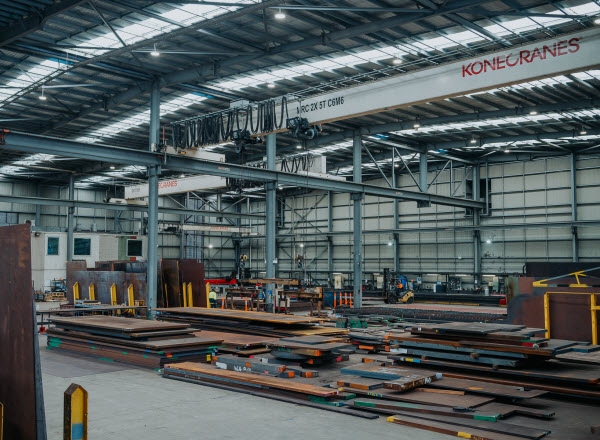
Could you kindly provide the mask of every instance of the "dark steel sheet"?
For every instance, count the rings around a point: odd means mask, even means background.
[[[193,307],[207,307],[205,272],[204,263],[201,263],[193,259],[179,259],[180,278],[181,282],[192,283],[192,291]]]
[[[0,357],[0,401],[4,406],[4,438],[34,440],[38,438],[36,430],[36,404],[40,405],[44,403],[36,398],[35,361],[34,337],[35,339],[31,271],[30,224],[0,227],[0,284]]]

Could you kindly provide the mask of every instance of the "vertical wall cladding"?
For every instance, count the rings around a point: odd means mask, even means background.
[[[489,163],[480,165],[482,201],[487,194],[491,208],[481,215],[481,245],[482,273],[520,273],[525,261],[572,261],[570,162],[568,156],[546,158],[515,162],[495,163],[492,156]],[[472,214],[463,209],[437,205],[420,209],[415,202],[402,201],[399,205],[400,244],[399,250],[400,266],[405,273],[434,279],[441,273],[462,274],[467,284],[474,269]],[[280,274],[294,267],[294,258],[303,242],[303,251],[312,276],[323,282],[327,280],[327,244],[325,232],[327,228],[327,196],[320,190],[308,194],[285,197],[283,226],[278,228],[279,234],[287,235],[278,239]],[[600,158],[593,156],[580,156],[577,160],[577,208],[579,221],[593,223],[578,227],[580,261],[597,259],[600,255]],[[394,267],[393,253],[393,201],[366,196],[363,207],[363,229],[379,233],[364,234],[365,273],[380,272],[384,267]],[[333,259],[335,272],[350,272],[353,252],[352,239],[352,205],[348,194],[335,194],[333,198]],[[428,175],[429,193],[471,198],[472,171],[455,163],[438,174],[433,168]],[[264,250],[261,238],[243,241],[245,247],[252,250],[254,268],[264,267]],[[402,189],[416,191],[417,187],[411,176],[405,173],[401,175],[399,184]],[[252,213],[264,212],[263,202],[252,202]],[[260,234],[265,233],[261,223],[253,228]],[[372,184],[387,186],[384,180],[371,180]],[[304,237],[297,235],[303,232],[317,234]]]

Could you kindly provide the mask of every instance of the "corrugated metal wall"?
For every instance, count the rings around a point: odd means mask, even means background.
[[[484,228],[481,232],[482,274],[520,272],[525,261],[572,261],[571,224],[555,226],[571,220],[570,157],[563,156],[526,161],[481,165],[481,179],[490,178],[482,193],[488,192],[491,208],[489,215],[482,215],[481,223]],[[439,205],[418,209],[415,202],[399,202],[399,228],[406,231],[399,234],[400,244],[399,251],[400,267],[407,274],[422,274],[432,280],[439,278],[435,274],[473,274],[473,218],[463,210]],[[303,255],[308,269],[316,280],[325,282],[328,277],[327,231],[328,227],[328,194],[320,190],[304,195],[290,196],[278,202],[278,233],[286,236],[278,238],[277,263],[278,276],[288,276],[296,272],[295,255]],[[577,220],[597,223],[578,227],[579,261],[600,260],[600,157],[582,156],[577,159]],[[368,196],[364,199],[363,214],[365,273],[381,272],[386,267],[393,268],[393,201]],[[208,277],[228,276],[234,268],[234,244],[229,234],[190,232],[185,234],[185,257],[204,259]],[[333,272],[350,272],[353,251],[352,240],[352,202],[347,194],[333,194]],[[442,171],[429,189],[431,193],[461,197],[470,196],[470,186],[463,181],[467,170],[467,182],[471,177],[468,169],[461,166]],[[113,212],[99,209],[75,208],[76,231],[114,232]],[[15,224],[35,219],[35,205],[0,202],[0,224]],[[264,271],[264,237],[241,240],[241,252],[250,256],[249,267],[256,272]],[[47,230],[64,230],[66,226],[66,207],[41,206],[41,227]],[[180,257],[180,234],[164,233],[159,236],[159,255],[165,258]],[[38,194],[36,184],[0,182],[0,191],[4,194],[34,197]],[[141,213],[124,211],[120,214],[119,233],[139,233]],[[106,192],[76,189],[76,199],[100,202],[107,196]],[[67,188],[41,186],[39,196],[49,198],[67,198]],[[242,212],[264,213],[264,202],[259,199],[248,205],[241,203]],[[418,190],[410,175],[402,173],[398,183],[403,189]],[[241,226],[250,226],[260,234],[264,234],[264,223],[243,219]],[[159,221],[175,224],[180,222],[180,216],[160,214]],[[190,197],[190,209],[207,209],[202,201]],[[181,207],[172,199],[163,197],[159,199],[160,206]],[[186,222],[203,224],[202,216],[186,216]],[[432,182],[438,171],[429,172],[428,181]],[[368,183],[386,185],[384,180],[375,180]],[[313,233],[309,237],[292,234]],[[225,218],[222,224],[231,225]]]

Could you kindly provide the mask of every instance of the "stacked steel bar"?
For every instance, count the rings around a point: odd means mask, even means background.
[[[478,379],[484,374],[486,380],[504,384],[527,381],[549,391],[593,397],[600,396],[600,369],[597,355],[600,347],[584,342],[549,339],[535,335],[546,333],[544,329],[534,329],[519,325],[513,325],[489,323],[448,323],[444,324],[420,324],[404,334],[391,334],[386,337],[397,347],[390,349],[390,358],[396,363],[412,363],[426,368],[449,369],[457,378],[455,371],[459,370],[463,379]]]
[[[186,323],[197,329],[231,332],[274,337],[320,335],[342,335],[346,330],[322,326],[325,319],[320,318],[278,314],[259,312],[249,312],[225,309],[212,309],[179,307],[177,308],[162,308],[156,309],[156,318],[165,321]]]
[[[187,324],[177,324],[118,317],[96,315],[79,317],[56,318],[52,320],[55,327],[48,329],[48,339],[47,348],[51,350],[72,352],[95,357],[103,360],[124,362],[144,367],[159,369],[167,362],[180,361],[196,361],[209,362],[222,340],[218,339],[195,337]]]
[[[347,355],[355,349],[350,344],[343,342],[338,338],[330,338],[319,336],[307,336],[305,337],[300,337],[282,338],[269,344],[273,356],[279,359],[296,362],[308,365],[320,365],[324,363],[345,359],[345,355]]]

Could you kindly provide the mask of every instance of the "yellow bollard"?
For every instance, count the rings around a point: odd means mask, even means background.
[[[114,283],[113,283],[110,289],[111,295],[111,305],[116,306],[117,304],[116,288],[116,284]]]
[[[188,307],[187,300],[186,284],[184,282],[182,285],[183,307]]]
[[[549,294],[547,291],[544,295],[544,310],[545,324],[545,328],[547,331],[545,337],[549,339],[550,339],[550,315],[549,304],[550,306],[549,299]]]
[[[79,291],[79,286],[78,282],[75,282],[73,286],[74,301],[76,301],[80,300]]]
[[[598,339],[597,320],[597,316],[596,314],[599,309],[596,305],[596,298],[594,293],[591,293],[590,297],[591,315],[592,338],[592,345],[598,345]]]
[[[190,282],[188,283],[187,284],[187,290],[186,292],[188,300],[187,299],[188,305],[188,307],[193,307],[193,299],[192,292],[193,294],[192,287],[192,283]]]
[[[89,287],[89,297],[88,299],[92,301],[95,301],[95,290],[94,285],[92,282]]]
[[[88,440],[87,428],[88,410],[88,393],[84,388],[76,384],[71,384],[64,393],[64,429],[63,440]]]
[[[128,306],[132,306],[131,307],[135,306],[134,293],[133,285],[129,285],[128,288]],[[135,309],[128,309],[127,311],[134,315],[135,315]]]

